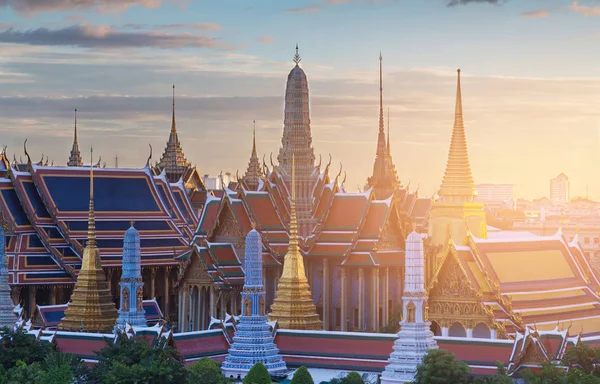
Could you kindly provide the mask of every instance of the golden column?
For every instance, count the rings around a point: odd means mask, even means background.
[[[68,307],[65,311],[65,315],[57,329],[68,331],[111,333],[114,329],[116,323],[117,313],[105,274],[102,268],[99,251],[96,245],[96,236],[94,212],[93,181],[93,158],[90,164],[90,196],[88,220],[88,238],[83,254],[82,264]]]
[[[288,329],[314,330],[322,328],[322,323],[317,315],[304,268],[304,264],[298,243],[298,233],[296,211],[296,195],[295,172],[294,156],[292,156],[292,164],[291,209],[289,230],[290,236],[288,251],[284,259],[283,272],[277,286],[276,297],[271,307],[271,312],[268,316],[270,321],[277,321],[280,328]]]

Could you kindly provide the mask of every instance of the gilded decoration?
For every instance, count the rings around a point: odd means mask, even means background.
[[[450,328],[452,324],[458,322],[466,329],[473,329],[477,324],[482,323],[492,329],[496,329],[493,313],[481,301],[481,294],[471,287],[465,274],[461,267],[456,260],[446,260],[445,266],[438,273],[436,280],[437,284],[430,288],[428,307],[429,305],[428,315],[431,321],[434,321],[444,328]]]
[[[407,305],[407,322],[410,323],[414,323],[415,321],[415,313],[416,309],[415,305],[411,300]]]
[[[244,301],[244,316],[250,316],[252,315],[251,304],[251,299],[248,297],[246,297]]]
[[[143,288],[141,287],[139,287],[137,291],[137,299],[136,297],[137,309],[138,311],[142,311],[143,309],[142,300],[143,302]]]
[[[222,213],[214,233],[215,236],[240,237],[243,238],[246,237],[241,228],[239,223],[232,212],[230,204],[227,204]]]
[[[129,301],[129,290],[128,288],[124,288],[122,292],[122,303],[123,303],[122,307],[122,311],[125,312],[129,311],[130,304]]]

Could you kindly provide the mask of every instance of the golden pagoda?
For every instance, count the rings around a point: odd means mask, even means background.
[[[94,202],[93,193],[94,189],[93,178],[93,164],[90,164],[90,197],[88,223],[88,238],[83,254],[82,265],[65,315],[58,327],[59,330],[78,332],[88,332],[111,333],[114,329],[116,322],[117,314],[101,263],[99,251],[96,245],[96,237],[94,213]]]
[[[455,112],[454,123],[447,164],[439,193],[439,200],[434,203],[430,214],[429,235],[433,245],[446,245],[451,238],[457,245],[462,243],[468,231],[475,236],[481,238],[486,238],[486,229],[485,214],[482,203],[475,201],[476,192],[468,156],[463,116],[460,76],[460,70],[458,68]]]
[[[316,312],[306,275],[303,260],[298,243],[298,233],[296,211],[296,193],[294,156],[292,156],[292,166],[291,207],[289,231],[290,235],[288,251],[284,259],[283,273],[278,283],[275,300],[271,307],[271,312],[268,316],[270,321],[276,320],[280,328],[288,329],[315,330],[322,328],[322,324]]]

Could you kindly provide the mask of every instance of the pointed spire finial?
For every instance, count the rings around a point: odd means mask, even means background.
[[[380,132],[383,132],[384,128],[383,109],[382,92],[383,88],[382,87],[382,56],[380,51],[379,62],[380,60],[380,65],[379,69],[380,69],[379,73],[380,87],[380,111],[379,128]]]
[[[78,140],[77,135],[77,108],[75,108],[74,113],[74,144],[77,144]]]
[[[298,48],[298,44],[296,44],[296,49],[295,47],[296,52],[293,61],[295,62],[296,66],[298,66],[300,61],[301,61],[301,58],[299,54]]]
[[[95,229],[94,208],[94,180],[93,171],[94,167],[93,160],[93,147],[90,147],[90,196],[88,218],[88,232],[87,247],[94,248],[96,245],[96,233]]]
[[[256,152],[256,122],[257,121],[253,120],[253,154],[257,153]]]
[[[291,169],[292,173],[291,182],[291,193],[290,216],[290,220],[289,231],[290,235],[289,246],[289,252],[298,252],[298,235],[297,224],[296,201],[296,191],[295,168],[295,156],[296,155],[292,154],[292,165]]]
[[[172,98],[172,121],[171,132],[171,136],[176,135],[176,129],[175,110],[175,86],[173,83]]]

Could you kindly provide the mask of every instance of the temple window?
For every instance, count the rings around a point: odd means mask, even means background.
[[[462,324],[458,322],[454,323],[453,323],[449,330],[448,336],[452,337],[466,337],[466,331]]]
[[[484,338],[488,339],[491,338],[491,332],[487,325],[483,323],[480,323],[476,325],[476,326],[473,330],[473,337],[476,338]]]
[[[430,326],[431,330],[434,334],[436,336],[440,336],[442,335],[441,328],[437,322],[433,321],[432,321]]]

